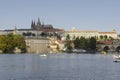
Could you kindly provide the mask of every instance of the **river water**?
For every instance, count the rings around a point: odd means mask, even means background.
[[[117,63],[113,62],[114,58],[113,60],[112,54],[105,56],[102,54],[67,54],[63,53],[61,54],[47,54],[47,56],[41,56],[38,54],[1,54],[0,57],[0,80],[119,80],[120,78],[120,63]]]

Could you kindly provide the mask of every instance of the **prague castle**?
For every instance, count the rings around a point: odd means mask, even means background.
[[[74,27],[72,30],[66,31],[65,32],[63,36],[64,36],[65,39],[65,36],[69,35],[71,39],[71,40],[75,37],[83,37],[87,38],[94,37],[100,38],[101,36],[105,36],[105,35],[109,38],[110,37],[116,39],[118,38],[118,34],[117,34],[116,30],[113,30],[109,32],[101,32],[97,30],[76,30]]]
[[[50,38],[52,37],[46,38],[48,37],[45,37],[44,38],[40,35],[42,32],[49,33],[54,33],[52,34],[56,33],[59,34],[63,41],[64,40],[65,40],[67,36],[68,35],[69,35],[71,40],[72,40],[77,37],[83,37],[87,38],[94,37],[100,38],[102,36],[107,36],[109,38],[118,39],[118,35],[116,31],[117,30],[113,30],[109,32],[103,32],[96,30],[76,30],[74,27],[73,29],[68,31],[64,31],[63,29],[54,28],[51,24],[47,24],[41,23],[39,17],[37,22],[33,21],[31,23],[31,28],[29,29],[17,29],[17,27],[14,28],[16,29],[10,30],[0,30],[0,35],[7,35],[9,33],[19,34],[25,36],[25,40],[27,48],[27,51],[30,53],[35,53],[33,52],[37,53],[48,52],[52,49],[47,48],[49,47],[47,46],[51,46],[50,48],[52,47],[53,48],[55,47],[56,49],[57,45],[51,42],[56,42]],[[62,46],[63,46],[63,44],[59,44]]]
[[[47,24],[41,23],[39,17],[37,23],[34,22],[36,21],[32,21],[31,24],[31,29],[39,31],[48,32],[54,32],[65,31],[62,29],[53,28],[53,27],[51,24]]]
[[[42,32],[51,33],[60,33],[60,34],[63,38],[63,39],[68,35],[70,35],[70,38],[73,39],[75,37],[81,37],[82,36],[86,38],[93,37],[101,38],[99,37],[104,36],[106,35],[109,39],[109,37],[116,39],[118,39],[118,35],[116,31],[117,30],[113,30],[108,32],[103,32],[96,30],[76,30],[74,27],[73,29],[68,31],[64,31],[64,29],[62,29],[54,28],[51,24],[47,24],[41,23],[40,19],[38,17],[38,21],[36,22],[32,20],[31,24],[31,28],[29,29],[17,29],[17,27],[15,27],[15,30],[0,30],[0,35],[5,35],[9,33],[13,33],[16,32],[18,34],[25,35],[23,34],[29,33],[33,34],[37,36],[41,34]]]
[[[60,33],[64,32],[64,29],[62,29],[54,28],[51,24],[47,24],[41,23],[39,17],[37,22],[33,21],[31,23],[31,28],[29,29],[17,29],[16,25],[15,28],[16,29],[10,30],[0,30],[0,35],[5,35],[9,33],[15,33],[16,32],[18,34],[23,35],[28,33],[33,34],[37,36],[41,34],[42,32],[49,33]]]

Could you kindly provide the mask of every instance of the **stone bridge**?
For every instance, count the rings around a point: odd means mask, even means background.
[[[120,52],[120,44],[99,44],[98,43],[97,48],[98,51],[102,51],[106,49],[108,50],[106,51],[115,51]]]

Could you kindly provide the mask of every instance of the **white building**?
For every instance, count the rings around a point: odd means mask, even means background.
[[[65,31],[64,35],[63,33],[63,38],[61,39],[66,39],[66,36],[69,35],[71,40],[72,40],[77,37],[86,37],[84,38],[96,37],[100,38],[101,34],[103,36],[107,35],[108,38],[111,37],[115,39],[117,39],[117,32],[114,30],[110,32],[100,32],[96,30],[81,30],[71,29],[73,30]]]
[[[23,35],[25,33],[31,33],[36,35],[40,35],[42,32],[43,31],[38,31],[30,29],[18,29],[14,30],[0,30],[0,35],[6,35],[10,33]]]
[[[116,30],[114,30],[110,32],[99,32],[99,37],[102,36],[108,35],[107,36],[108,38],[111,37],[115,39],[119,38],[118,37]]]

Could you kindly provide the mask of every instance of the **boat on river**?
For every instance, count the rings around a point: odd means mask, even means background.
[[[120,60],[113,60],[113,62],[120,62]]]
[[[81,52],[85,53],[87,51],[83,49],[73,49],[72,52],[75,53],[81,53]]]
[[[39,55],[42,57],[46,57],[48,55],[44,54]]]
[[[112,61],[114,62],[120,62],[120,55],[113,55],[113,58],[116,59]]]
[[[120,55],[113,55],[113,58],[118,59],[120,60]]]

